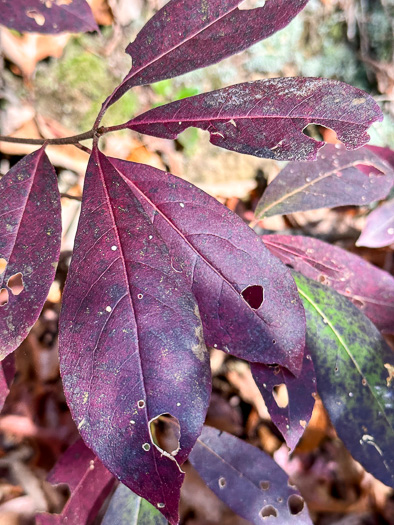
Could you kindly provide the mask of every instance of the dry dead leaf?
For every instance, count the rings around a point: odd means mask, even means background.
[[[110,7],[108,4],[107,0],[86,0],[92,11],[94,18],[98,25],[108,26],[113,24],[114,18],[113,20],[113,15]]]
[[[12,32],[3,26],[0,30],[0,36],[3,55],[19,68],[20,72],[25,78],[30,79],[38,62],[50,56],[57,58],[61,58],[65,46],[70,38],[70,34],[67,33],[58,35],[43,35],[35,33],[27,33],[20,36],[15,36]]]

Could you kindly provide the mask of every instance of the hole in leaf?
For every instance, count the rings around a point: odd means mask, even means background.
[[[361,309],[365,307],[365,302],[356,298],[352,298],[352,301],[355,306]]]
[[[4,271],[7,265],[7,261],[3,258],[0,258],[0,273],[1,275]]]
[[[219,488],[221,489],[225,488],[225,487],[227,484],[227,482],[225,478],[224,477],[220,477],[218,481]]]
[[[291,494],[293,495],[289,496],[288,501],[289,510],[292,515],[296,515],[298,514],[303,510],[304,506],[304,499],[300,496],[296,494]]]
[[[313,139],[320,141],[324,140],[326,142],[334,144],[338,142],[337,133],[332,129],[321,125],[317,125],[313,123],[309,123],[302,131],[304,134]],[[325,156],[320,156],[323,158]]]
[[[178,419],[167,413],[158,416],[150,421],[150,433],[152,442],[160,452],[168,457],[175,457],[180,448],[180,425]]]
[[[9,293],[7,289],[6,288],[2,288],[0,291],[0,307],[4,306],[8,303],[9,297]]]
[[[261,481],[260,484],[260,488],[263,490],[268,490],[270,487],[270,482],[268,481]]]
[[[262,518],[267,518],[271,516],[276,517],[277,517],[277,510],[271,505],[267,505],[265,506],[264,506],[260,513],[260,514]]]
[[[264,7],[266,0],[245,0],[237,7],[241,10],[248,10],[260,7]]]
[[[7,283],[8,287],[15,296],[19,295],[24,289],[24,286],[22,273],[18,272],[18,273],[10,277]]]
[[[45,17],[37,11],[35,9],[31,9],[26,11],[26,15],[30,18],[34,19],[38,26],[43,26],[45,22]]]
[[[285,408],[288,406],[289,400],[287,386],[283,383],[281,384],[273,386],[272,393],[275,401],[279,408]]]
[[[264,288],[260,285],[250,285],[241,292],[242,295],[245,300],[252,308],[256,310],[260,307],[263,302],[264,298]]]

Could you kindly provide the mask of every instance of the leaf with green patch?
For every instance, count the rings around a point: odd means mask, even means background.
[[[294,272],[294,276],[305,308],[307,321],[307,346],[315,364],[318,392],[340,437],[350,452],[367,470],[384,483],[390,485],[394,482],[394,441],[393,421],[394,411],[393,388],[393,373],[394,355],[375,326],[348,300],[330,289]]]
[[[138,496],[124,485],[120,484],[112,497],[107,511],[101,525],[167,525],[167,520],[163,517],[159,511],[144,499]]]

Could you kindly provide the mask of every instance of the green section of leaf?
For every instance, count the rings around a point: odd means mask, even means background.
[[[120,484],[112,497],[107,511],[103,520],[102,525],[167,525],[167,521],[159,511],[149,503],[135,494],[123,484]]]
[[[384,483],[391,485],[394,481],[394,442],[393,419],[394,414],[393,387],[389,372],[394,363],[394,356],[375,326],[346,298],[323,286],[294,272],[293,274],[306,312],[307,328],[307,350],[312,356],[316,368],[317,388],[338,434],[354,457],[369,471]]]

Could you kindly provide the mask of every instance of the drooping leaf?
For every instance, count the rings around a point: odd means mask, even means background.
[[[375,101],[364,92],[338,81],[312,78],[277,78],[240,84],[188,98],[155,108],[129,121],[125,126],[141,133],[169,139],[173,139],[190,126],[209,131],[211,144],[241,153],[279,160],[310,160],[315,159],[317,152],[324,144],[305,135],[302,130],[310,123],[319,124],[334,129],[339,139],[343,141],[348,149],[358,148],[370,140],[366,130],[375,121],[381,119],[381,111]],[[325,169],[334,170],[329,159],[307,174],[313,182]],[[365,152],[362,158],[370,156],[377,162],[383,163],[370,152]],[[305,180],[300,173],[296,179],[298,189],[300,178],[304,186]],[[353,162],[355,158],[351,156],[345,161],[346,165]],[[297,165],[299,171],[303,169],[303,165]],[[283,171],[278,180],[283,177]]]
[[[120,484],[112,497],[108,508],[102,522],[102,525],[167,525],[167,521],[161,513],[149,503],[135,494],[123,484]]]
[[[393,446],[394,394],[393,384],[394,354],[371,321],[366,317],[348,300],[334,291],[299,274],[294,274],[304,305],[307,318],[307,347],[314,361],[317,379],[317,390],[339,436],[355,459],[362,464],[364,468],[384,483],[391,486],[394,480],[394,450]]]
[[[299,494],[297,490],[289,486],[287,475],[275,462],[272,458],[255,447],[225,432],[205,426],[202,433],[190,455],[190,461],[211,490],[237,514],[255,524],[265,521],[281,524],[308,524],[312,523],[303,499]],[[270,515],[278,519],[269,519]]]
[[[23,158],[0,181],[0,360],[17,348],[38,318],[54,278],[60,250],[61,222],[60,199],[56,174],[42,147],[41,149]]]
[[[182,275],[176,272],[166,246],[151,223],[149,218],[127,184],[105,157],[95,148],[86,175],[81,214],[74,251],[64,294],[60,325],[60,362],[65,394],[82,437],[112,473],[136,493],[149,501],[161,511],[173,525],[177,523],[180,486],[184,475],[179,467],[186,459],[202,428],[210,396],[210,374],[208,354],[203,340],[201,321],[197,305]],[[168,413],[178,419],[181,431],[180,448],[172,454],[160,450],[152,438],[150,425],[159,415]]]
[[[157,231],[168,245],[174,270],[186,279],[197,300],[204,329],[204,337],[207,344],[224,350],[248,361],[269,364],[279,364],[298,374],[302,365],[304,347],[303,312],[293,280],[287,268],[265,248],[263,242],[239,217],[202,191],[186,181],[151,167],[111,158],[113,164],[132,190]]]
[[[137,36],[136,40],[127,47],[126,51],[132,58],[132,69],[121,84],[109,98],[110,103],[114,103],[124,93],[133,86],[147,84],[174,77],[193,70],[207,66],[246,49],[255,43],[270,36],[287,25],[305,6],[309,0],[278,0],[266,3],[263,7],[247,10],[240,10],[236,7],[244,0],[172,0],[165,5],[143,28]]]
[[[294,449],[302,435],[311,417],[315,401],[314,396],[316,392],[316,377],[312,359],[306,347],[301,373],[298,378],[282,367],[270,367],[258,364],[252,364],[251,368],[254,379],[263,397],[270,415],[273,422],[282,434],[291,451]],[[281,403],[276,393],[276,388],[282,386],[286,387],[287,395],[287,401]]]
[[[88,4],[85,0],[1,0],[1,18],[0,23],[6,26],[21,32],[31,32],[51,34],[55,34],[66,31],[71,32],[82,32],[99,30]]]
[[[394,280],[393,276],[369,263],[362,258],[345,250],[314,238],[302,236],[293,236],[272,234],[263,236],[263,241],[273,254],[305,276],[332,288],[349,299],[384,333],[394,333]]]
[[[36,520],[37,525],[62,525],[66,523],[82,525],[89,525],[96,516],[115,483],[115,479],[112,475],[85,445],[82,440],[77,440],[60,458],[48,477],[48,481],[54,484],[66,483],[70,490],[70,496],[60,515],[43,513],[37,515]]]
[[[364,205],[383,198],[389,193],[393,183],[394,172],[390,166],[366,148],[355,151],[346,151],[344,146],[328,144],[318,155],[316,162],[291,163],[285,167],[267,188],[259,202],[255,212],[257,218],[327,207],[334,207],[346,205]],[[359,166],[366,166],[371,168],[371,173],[366,173],[364,168],[359,170]]]
[[[387,246],[394,244],[394,199],[391,199],[370,213],[367,218],[365,227],[356,243],[357,246],[364,246],[373,248],[377,248]]]

